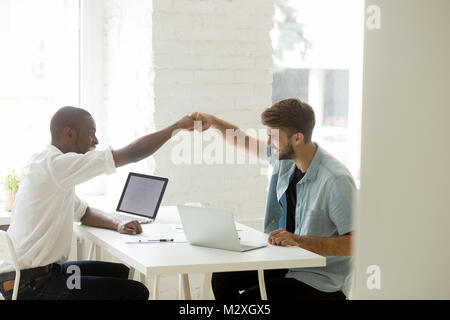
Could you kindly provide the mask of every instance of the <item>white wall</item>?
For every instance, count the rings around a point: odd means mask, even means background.
[[[365,30],[362,138],[362,167],[359,211],[357,215],[356,254],[356,279],[353,299],[450,299],[450,231],[450,212],[449,201],[450,179],[449,121],[450,117],[450,43],[448,17],[450,10],[450,0],[425,0],[367,0],[366,5],[378,5],[381,10],[381,30]],[[369,276],[366,271],[370,265],[379,265],[381,273],[381,289],[368,290],[366,283]]]

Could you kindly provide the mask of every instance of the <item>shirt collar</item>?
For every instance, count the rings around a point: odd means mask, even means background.
[[[51,144],[49,144],[48,146],[47,144],[47,149],[50,151],[55,151],[61,154],[62,154],[62,151],[58,148],[55,146]]]
[[[310,165],[301,181],[303,182],[308,181],[312,181],[316,179],[319,167],[323,157],[323,150],[318,144],[314,142],[314,143],[317,148],[314,156],[310,164]],[[297,165],[293,162],[292,161],[291,163],[285,171],[281,174],[281,178],[287,178],[289,181],[291,176],[295,171],[295,167]]]
[[[281,170],[277,183],[277,188],[276,190],[278,199],[279,201],[287,189],[290,181],[290,178],[295,171],[296,164],[292,161],[290,161],[290,164],[285,164]],[[318,172],[323,156],[324,151],[317,143],[313,143],[317,146],[316,152],[310,165],[303,178],[301,179],[300,184],[302,184],[308,181],[312,181],[316,179]]]
[[[303,181],[312,181],[316,179],[317,175],[323,156],[323,151],[321,147],[316,143],[314,143],[316,146],[316,152],[306,173],[302,180]]]

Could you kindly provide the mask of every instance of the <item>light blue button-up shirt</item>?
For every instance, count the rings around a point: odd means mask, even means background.
[[[305,175],[297,184],[297,200],[295,216],[295,234],[302,236],[329,237],[337,237],[353,231],[352,217],[354,208],[354,200],[356,193],[356,187],[352,175],[344,165],[316,144],[317,148],[315,155]],[[286,193],[295,169],[295,163],[290,160],[276,160],[271,153],[271,149],[264,144],[267,159],[274,169],[269,186],[264,225],[264,232],[268,233],[279,228],[286,228],[287,206]],[[341,290],[347,297],[352,264],[352,256],[326,256],[326,267],[290,269],[285,277],[296,279],[323,292],[333,292]]]

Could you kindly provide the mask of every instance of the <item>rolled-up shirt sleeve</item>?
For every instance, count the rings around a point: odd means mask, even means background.
[[[48,167],[49,172],[57,185],[61,188],[70,188],[87,181],[101,174],[110,174],[116,171],[115,163],[112,154],[112,150],[109,146],[105,151],[90,151],[85,154],[73,153],[73,152],[57,155],[50,160]]]
[[[348,176],[339,176],[334,178],[330,186],[328,202],[329,212],[330,218],[336,226],[338,233],[341,236],[354,230],[353,220],[354,209],[355,203],[356,187],[352,178]]]
[[[75,194],[74,205],[74,215],[73,220],[76,222],[80,222],[86,212],[86,211],[88,207],[88,203],[83,200],[82,200],[77,196]]]

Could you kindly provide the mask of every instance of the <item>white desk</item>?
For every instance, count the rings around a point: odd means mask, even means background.
[[[133,244],[125,243],[115,231],[85,226],[76,224],[73,229],[79,237],[90,240],[96,246],[106,251],[121,260],[132,268],[149,278],[161,275],[171,275],[182,274],[180,281],[184,288],[185,298],[189,300],[190,296],[188,273],[205,273],[209,275],[213,272],[235,271],[258,270],[262,298],[266,299],[266,295],[263,274],[263,270],[270,269],[313,267],[325,266],[326,258],[298,247],[289,247],[271,246],[242,253],[216,249],[193,246],[187,243],[155,243]],[[180,222],[176,207],[161,207],[155,223],[143,226],[143,232],[148,233],[153,232],[157,233],[172,232],[174,227],[170,224],[176,224]],[[246,226],[239,225],[243,230],[240,234],[242,240],[251,241],[266,241],[267,235]],[[209,289],[209,284],[204,283],[204,290]],[[211,278],[206,276],[206,282]]]

